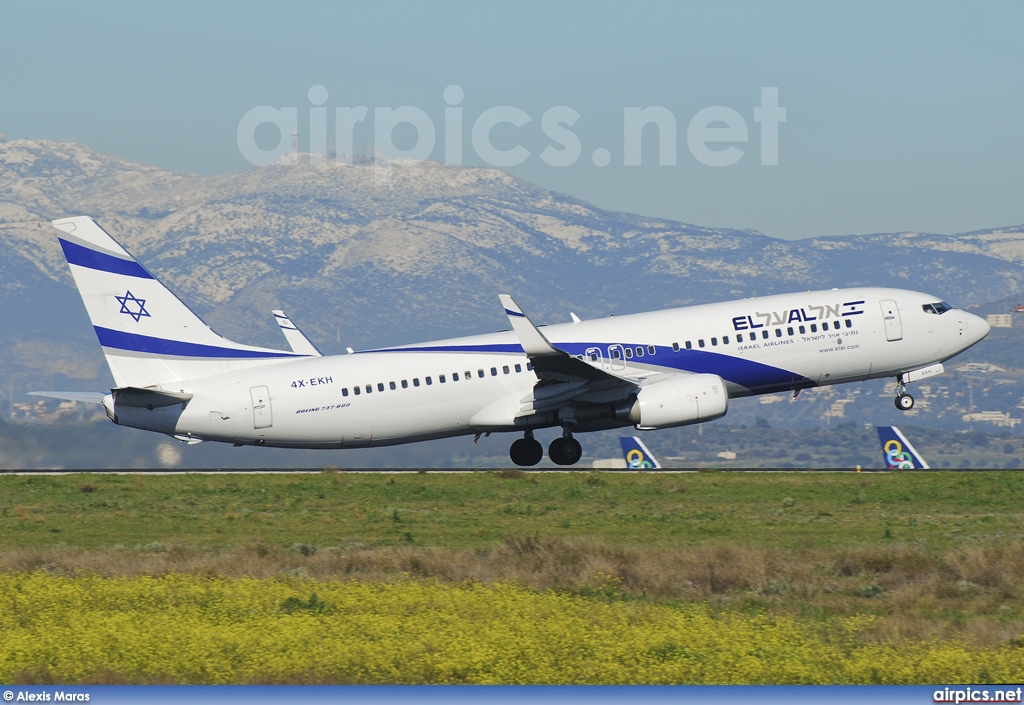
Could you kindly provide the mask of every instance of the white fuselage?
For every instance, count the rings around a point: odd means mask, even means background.
[[[509,331],[343,355],[284,360],[241,371],[161,386],[165,390],[193,394],[188,403],[150,410],[132,409],[120,414],[119,423],[190,438],[269,446],[323,448],[389,445],[465,434],[560,425],[552,415],[516,416],[538,381],[514,332]],[[541,329],[552,345],[612,374],[639,378],[660,373],[712,373],[724,379],[730,398],[899,375],[950,359],[983,338],[990,328],[981,318],[957,309],[932,314],[925,309],[940,299],[910,290],[859,288],[770,296],[546,326]],[[610,415],[598,419],[599,410],[577,428],[582,431],[631,425]]]

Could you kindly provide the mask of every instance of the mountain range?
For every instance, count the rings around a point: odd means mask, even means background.
[[[895,286],[930,292],[959,306],[1000,310],[1024,294],[1024,226],[959,234],[895,233],[783,240],[749,230],[715,228],[604,210],[578,199],[547,190],[495,169],[450,166],[432,162],[390,162],[390,180],[381,180],[373,162],[312,164],[302,155],[271,165],[215,177],[173,172],[106,155],[79,144],[36,140],[0,142],[0,298],[10,331],[0,338],[0,373],[11,401],[29,387],[103,389],[111,382],[48,220],[82,213],[93,217],[222,334],[244,342],[281,347],[285,344],[269,312],[280,307],[327,353],[488,331],[508,327],[496,293],[509,291],[540,324],[569,320],[570,310],[584,318],[788,291],[864,285]]]

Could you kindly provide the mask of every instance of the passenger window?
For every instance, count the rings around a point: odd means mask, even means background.
[[[716,346],[718,345],[718,341],[717,337],[712,337],[711,340],[711,344],[712,346]]]
[[[502,369],[503,370],[503,374],[510,374],[510,369],[508,365],[504,365]]]
[[[453,373],[452,376],[453,381],[459,381],[459,373],[455,372],[457,373]]]
[[[478,376],[479,378],[483,378],[485,377],[485,373],[484,369],[480,368],[479,370],[478,368]]]
[[[847,328],[852,328],[852,321],[849,317],[845,320],[845,324]]]
[[[464,377],[466,381],[467,381],[471,380],[472,376],[471,371],[467,370],[466,372],[465,370]]]
[[[446,377],[444,374],[440,374],[442,375],[439,375],[439,382],[442,384],[446,383]]]
[[[366,385],[365,386],[365,390],[367,394],[373,393],[372,392],[372,385],[368,384]]]
[[[414,387],[418,387],[420,386],[420,382],[419,378],[413,378],[413,385]]]
[[[776,337],[782,337],[782,330],[780,329],[775,329],[775,333]]]
[[[358,386],[354,386],[353,391],[355,395],[360,395],[361,393],[360,389]]]
[[[401,379],[401,387],[404,389],[408,388],[408,381],[403,379],[402,381]]]
[[[672,345],[672,350],[675,352],[679,352],[680,348],[680,346],[678,342],[673,342]]]
[[[597,362],[598,360],[599,355],[596,353],[591,353],[590,356],[590,360],[593,362]]]
[[[377,386],[378,391],[383,392],[384,390],[384,384],[382,383],[378,383]]]
[[[743,341],[743,335],[744,334],[740,333],[738,334],[737,335],[737,343],[742,343]]]
[[[728,345],[729,343],[729,336],[723,336],[723,343],[724,345]]]
[[[531,372],[534,368],[532,363],[527,363],[526,369]]]
[[[698,347],[703,348],[705,347],[705,342],[703,339],[699,339],[698,342]]]
[[[812,323],[810,326],[810,330],[812,333],[816,333],[817,331],[817,324]]]
[[[793,336],[794,334],[794,328],[792,327],[788,327],[787,329],[787,333],[789,336]]]
[[[656,351],[656,347],[652,345],[649,345],[647,349],[649,355],[655,355]]]
[[[798,329],[800,334],[804,334],[806,333],[806,329],[805,326],[801,325]]]
[[[625,355],[626,359],[631,359],[633,356],[633,352],[632,348],[625,348]],[[637,348],[638,352],[637,351],[638,356],[642,354],[641,348]]]
[[[768,339],[769,337],[769,331],[767,330],[763,330],[762,333],[762,338],[764,339]]]
[[[342,391],[342,396],[345,397],[349,396],[349,392],[348,388],[343,388]]]
[[[690,349],[692,349],[692,345],[691,341],[686,341],[685,344],[685,348],[689,350]]]
[[[516,373],[521,373],[522,369],[521,364],[516,363],[514,367]],[[582,360],[582,355],[578,357]]]
[[[642,357],[644,354],[644,350],[642,347],[638,346],[636,349],[636,353],[637,357]],[[630,352],[630,349],[627,348],[627,352]]]
[[[614,359],[619,359],[621,358],[621,354],[620,350],[616,348],[611,350],[611,357]]]
[[[431,376],[426,376],[425,378],[425,382],[428,386],[432,385],[432,380]]]
[[[497,376],[498,372],[496,367],[492,367],[491,369],[490,367],[491,376]]]
[[[396,384],[394,381],[390,381],[392,382],[389,382],[389,388],[392,390],[396,390],[397,385]]]

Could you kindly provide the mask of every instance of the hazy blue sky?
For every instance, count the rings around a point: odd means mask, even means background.
[[[489,107],[516,106],[533,120],[520,128],[500,124],[492,133],[494,145],[506,149],[520,143],[532,156],[509,172],[604,207],[713,226],[751,228],[779,237],[913,230],[948,233],[1024,223],[1024,41],[1024,3],[570,2],[395,2],[11,3],[0,4],[0,132],[14,138],[71,140],[140,162],[185,171],[221,173],[247,168],[235,137],[241,117],[254,106],[298,107],[299,125],[308,124],[310,86],[324,85],[332,135],[334,107],[369,106],[370,116],[356,131],[357,146],[371,143],[374,107],[417,106],[438,126],[434,159],[444,159],[444,89],[454,83],[462,88],[464,162],[480,164],[470,141],[473,122]],[[724,105],[739,114],[750,132],[741,159],[730,167],[708,167],[691,154],[687,127],[699,110]],[[676,118],[676,164],[659,166],[654,126],[644,132],[643,166],[624,166],[624,108],[663,106]],[[552,167],[538,156],[550,142],[541,118],[553,106],[569,106],[581,116],[571,129],[583,148],[572,166]],[[776,87],[787,120],[779,126],[778,166],[761,165],[759,125],[753,120],[763,87]],[[590,155],[599,147],[611,153],[609,166],[596,167]],[[416,136],[408,125],[395,132],[400,147]]]

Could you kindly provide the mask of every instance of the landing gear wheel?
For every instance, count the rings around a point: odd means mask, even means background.
[[[509,454],[512,461],[519,466],[534,466],[540,461],[543,456],[543,449],[540,443],[531,437],[515,440],[510,448]]]
[[[895,403],[896,408],[902,411],[907,411],[913,408],[914,404],[914,399],[910,394],[902,393],[897,396],[894,403]]]
[[[548,457],[555,463],[559,465],[568,466],[576,464],[580,459],[582,455],[582,449],[581,445],[575,438],[569,437],[561,437],[553,440],[549,446],[548,451]]]

